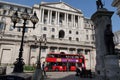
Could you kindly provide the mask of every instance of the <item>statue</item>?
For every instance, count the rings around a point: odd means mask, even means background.
[[[97,9],[103,8],[103,4],[101,0],[98,0],[96,1]]]
[[[112,32],[111,28],[111,24],[108,24],[106,27],[104,34],[104,38],[107,51],[107,54],[112,55],[110,54],[115,54],[115,47],[113,39],[114,35]]]

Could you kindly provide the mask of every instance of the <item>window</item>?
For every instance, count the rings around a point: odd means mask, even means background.
[[[62,20],[60,19],[59,23],[62,24]]]
[[[5,19],[7,18],[3,17],[2,16],[1,21],[5,22],[7,20]]]
[[[2,7],[4,6],[0,5],[0,9],[4,8]]]
[[[17,11],[19,9],[16,7],[14,7],[14,10]]]
[[[76,38],[76,41],[79,41],[79,38]]]
[[[90,50],[85,50],[85,55],[89,55],[87,54],[90,53]]]
[[[64,38],[65,34],[66,33],[62,30],[60,30],[59,33],[59,37],[60,39]]]
[[[32,47],[31,50],[32,52],[36,52],[36,48],[34,47]]]
[[[14,29],[12,25],[11,25],[9,29],[9,31],[13,31],[13,29]]]
[[[47,49],[43,48],[42,47],[41,52],[46,52],[46,50]]]
[[[21,8],[18,8],[18,11],[21,11]]]
[[[42,34],[44,35],[42,36],[46,38],[46,34]]]
[[[89,39],[87,34],[86,37],[87,41]]]
[[[0,15],[2,15],[2,11],[0,11]]]
[[[55,37],[56,36],[52,35],[51,38],[54,39]]]
[[[0,23],[0,29],[1,31],[4,27],[4,24],[2,23]]]
[[[24,12],[25,9],[23,8],[21,8],[21,12]]]
[[[21,25],[22,21],[21,18],[19,22]]]
[[[55,32],[55,30],[56,29],[52,28],[52,32]]]
[[[3,12],[3,15],[6,15],[7,11],[5,9]]]
[[[45,25],[47,23],[47,19],[45,17],[44,21]]]
[[[70,34],[73,32],[70,30],[69,33]]]
[[[29,24],[29,21],[26,21],[26,24]]]
[[[51,53],[52,52],[55,52],[55,49],[54,48],[50,48]]]
[[[88,53],[88,51],[85,51],[85,55],[89,54]]]
[[[29,8],[27,11],[30,15],[31,11]]]
[[[77,30],[76,33],[77,34],[79,34]]]
[[[43,27],[43,30],[46,31],[48,29],[45,27]]]
[[[94,40],[95,36],[94,38],[94,33],[92,36],[92,40]]]
[[[68,19],[70,23],[71,20],[71,14],[68,14]]]
[[[69,53],[72,54],[73,54],[74,50],[71,50],[70,48]],[[72,56],[71,55],[71,57],[72,57]]]
[[[12,10],[14,10],[14,7],[12,6],[9,8]]]
[[[28,28],[25,28],[25,32],[28,32]]]
[[[83,53],[83,49],[78,49],[77,52],[78,54]]]
[[[75,22],[78,22],[78,16],[75,15]]]
[[[86,33],[88,33],[88,30],[86,30]]]
[[[21,32],[21,28],[17,28],[17,31],[20,32]]]
[[[72,39],[70,36],[69,38],[70,42]]]
[[[55,20],[56,19],[52,19],[52,24],[54,24]]]

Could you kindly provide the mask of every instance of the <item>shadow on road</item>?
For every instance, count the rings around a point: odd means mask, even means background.
[[[44,80],[93,80],[95,79],[87,78],[81,78],[80,76],[70,75],[60,78],[50,78],[51,75],[47,75],[48,77]]]

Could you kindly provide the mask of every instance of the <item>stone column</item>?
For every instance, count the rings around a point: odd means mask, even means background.
[[[40,15],[41,13],[40,17],[41,15],[40,19],[41,24],[42,22],[42,15],[43,9],[40,9]]]
[[[81,18],[78,14],[78,27],[82,27],[80,25],[80,18]]]
[[[66,23],[68,27],[68,14],[66,14],[67,18],[66,19]]]
[[[57,16],[57,10],[55,13],[55,23],[56,25],[58,20],[56,19],[58,19]]]
[[[77,19],[77,26],[75,27],[78,27],[79,21],[79,14],[77,17],[78,21]]]
[[[98,78],[96,79],[99,80],[106,80],[106,75],[105,60],[105,55],[107,54],[105,45],[104,40],[104,32],[106,28],[107,23],[108,24],[111,24],[111,18],[113,14],[113,12],[111,11],[106,10],[108,9],[102,8],[100,9],[99,9],[93,14],[91,18],[92,18],[93,21],[95,26],[95,30],[96,44],[96,73],[98,74],[96,74]]]
[[[31,49],[32,45],[27,46],[29,47],[28,59],[28,65],[30,65],[31,61]]]
[[[50,25],[52,21],[52,11],[50,11]]]
[[[42,24],[44,21],[44,9],[42,9]]]
[[[57,17],[58,21],[58,26],[59,24],[59,17],[60,13],[58,11],[58,19]]]
[[[74,19],[73,15],[74,17],[73,13],[71,16],[72,20],[72,28],[74,23]]]
[[[48,19],[47,24],[51,23],[50,22],[50,10],[48,10]]]
[[[73,15],[73,27],[75,27],[75,15]]]
[[[66,13],[63,14],[65,15],[64,18],[65,16],[64,21],[64,25],[66,25]]]

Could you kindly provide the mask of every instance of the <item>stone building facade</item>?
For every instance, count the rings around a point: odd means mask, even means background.
[[[41,48],[41,61],[45,61],[46,55],[50,52],[54,52],[58,53],[60,52],[64,52],[67,54],[80,54],[80,53],[84,55],[86,59],[86,67],[89,69],[94,69],[96,63],[95,59],[96,55],[94,40],[94,26],[91,20],[87,18],[85,18],[81,10],[74,8],[66,3],[62,2],[54,2],[52,3],[42,2],[39,4],[35,4],[31,7],[23,5],[11,3],[9,2],[0,1],[0,63],[3,64],[13,64],[18,56],[20,45],[21,39],[21,35],[22,31],[21,28],[13,28],[13,24],[11,20],[11,18],[12,14],[16,11],[18,11],[19,15],[22,13],[23,13],[24,9],[27,9],[29,14],[31,15],[35,12],[36,12],[39,19],[39,21],[36,25],[36,27],[34,30],[29,28],[29,29],[26,28],[24,43],[23,59],[24,59],[25,64],[32,64],[36,62],[39,52],[39,40],[40,36],[46,37],[47,39],[47,43],[45,46],[43,42]],[[23,25],[23,21],[22,18],[16,26],[18,27]],[[32,27],[32,23],[29,21],[27,21],[27,25],[25,26]],[[37,43],[36,45],[35,43],[35,37],[36,35],[38,40]]]
[[[117,49],[115,50],[119,53],[120,51],[120,31],[116,31],[114,34],[115,37],[114,38],[116,46]],[[112,6],[117,8],[117,13],[116,13],[119,17],[120,15],[120,6],[119,8],[120,4],[120,1],[118,0],[113,0],[112,5]],[[120,55],[120,54],[119,54],[119,55]]]
[[[117,8],[117,13],[120,17],[120,6],[119,8],[120,4],[120,1],[118,0],[113,0],[112,5],[112,6]]]

